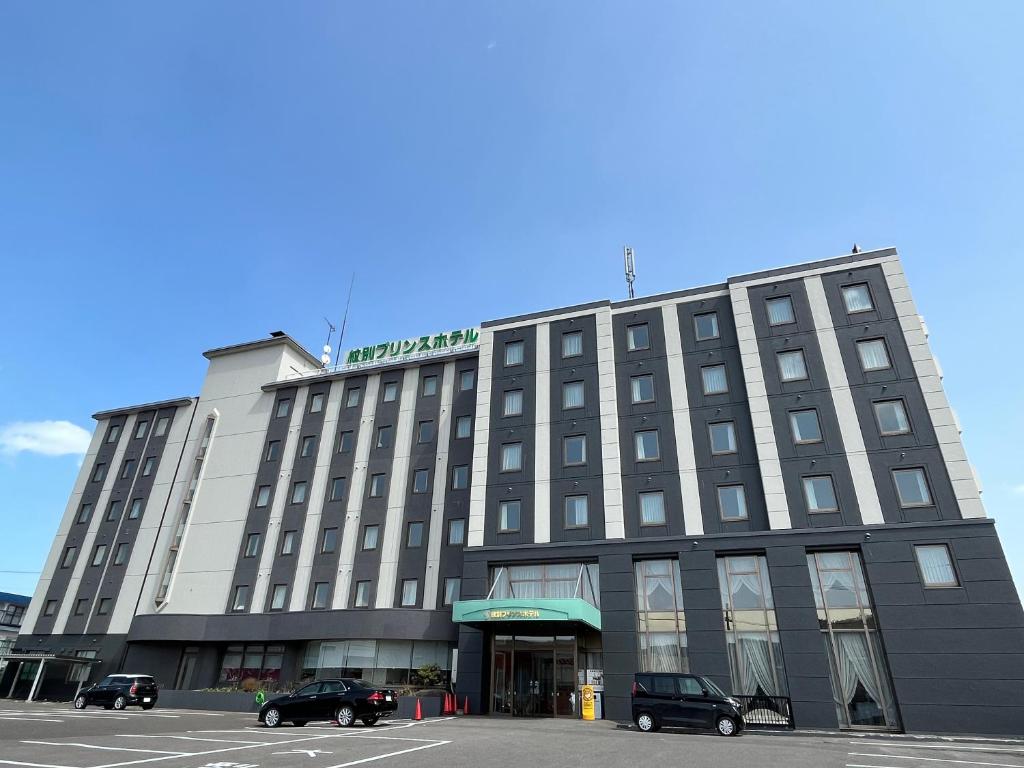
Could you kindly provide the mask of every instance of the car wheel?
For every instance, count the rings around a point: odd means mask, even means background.
[[[374,716],[374,717],[363,718],[362,721],[365,726],[370,727],[374,726],[378,721],[378,717]]]
[[[293,720],[293,725],[297,727],[302,727],[306,725],[308,721],[302,720],[295,720],[294,722]]]
[[[344,705],[337,710],[336,717],[339,726],[344,727],[350,727],[354,725],[355,717],[354,708],[348,705]]]
[[[116,710],[124,710],[127,704],[127,699],[123,696],[118,696],[113,703],[113,708]]]
[[[85,696],[78,696],[74,702],[74,708],[80,710],[86,708],[87,702]]]
[[[735,736],[738,731],[735,721],[730,716],[722,716],[717,720],[716,727],[718,733],[723,736]]]
[[[275,728],[279,726],[281,722],[281,715],[279,709],[271,707],[265,714],[264,719],[265,726],[271,728]]]
[[[655,732],[658,728],[656,722],[652,714],[645,712],[638,714],[636,721],[637,727],[643,732]]]

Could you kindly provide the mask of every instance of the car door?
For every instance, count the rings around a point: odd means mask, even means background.
[[[316,700],[314,709],[316,713],[315,719],[328,720],[332,719],[339,706],[344,696],[346,689],[345,685],[340,680],[323,681],[320,694]]]
[[[95,688],[90,691],[88,695],[88,703],[92,704],[105,705],[111,704],[114,698],[113,691],[115,680],[114,676],[107,676],[100,681]]]
[[[282,711],[282,719],[314,719],[317,702],[322,685],[320,682],[314,682],[300,689],[287,701]]]
[[[679,691],[678,706],[683,724],[695,727],[709,727],[713,725],[713,711],[714,705],[708,696],[703,684],[698,678],[690,676],[678,676],[676,680]]]
[[[671,726],[680,724],[680,715],[677,705],[677,691],[674,677],[667,675],[651,675],[651,684],[648,690],[655,716],[659,723]]]

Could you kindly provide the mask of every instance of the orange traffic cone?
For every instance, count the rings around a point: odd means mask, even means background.
[[[412,720],[419,721],[423,719],[420,700],[417,696],[416,701],[415,714]]]
[[[450,694],[446,692],[443,698],[442,711],[442,715],[446,716],[451,714],[450,707]]]
[[[467,694],[465,700],[463,710],[463,715],[470,715],[470,702]]]

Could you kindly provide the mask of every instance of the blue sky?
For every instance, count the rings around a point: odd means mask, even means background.
[[[201,350],[285,329],[313,349],[325,340],[323,316],[340,317],[351,272],[357,273],[347,340],[356,345],[587,300],[622,297],[621,246],[636,248],[640,294],[721,281],[726,275],[840,254],[851,247],[897,246],[946,375],[945,383],[1019,584],[1024,584],[1021,309],[1024,152],[1024,5],[1019,2],[734,3],[602,2],[54,3],[35,1],[0,4],[0,321],[5,329],[0,367],[0,571],[40,571],[78,468],[76,435],[34,422],[66,421],[92,430],[90,414],[100,409],[198,393],[205,366]],[[0,591],[32,592],[36,575],[3,572]]]

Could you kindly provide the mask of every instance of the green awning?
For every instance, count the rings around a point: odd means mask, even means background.
[[[453,606],[453,621],[457,623],[476,624],[485,624],[510,621],[557,621],[580,622],[601,630],[601,615],[599,609],[582,599],[576,598],[561,599],[547,598],[523,599],[509,598],[511,599],[489,599],[456,601]]]

